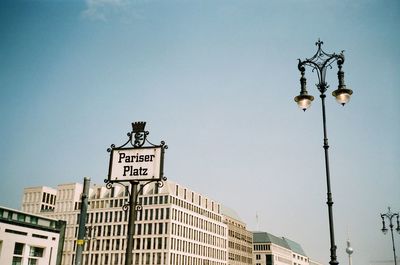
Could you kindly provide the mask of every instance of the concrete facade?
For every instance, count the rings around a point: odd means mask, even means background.
[[[3,207],[0,207],[0,264],[27,265],[61,265],[61,256],[63,245],[63,238],[66,226],[65,222],[36,215],[30,214],[20,211]]]

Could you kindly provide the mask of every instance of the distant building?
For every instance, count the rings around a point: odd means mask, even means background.
[[[256,265],[323,265],[317,262],[311,261],[305,253],[300,244],[287,238],[282,237],[278,237],[266,232],[253,232],[253,264]]]
[[[66,222],[52,219],[37,215],[29,214],[24,212],[3,207],[0,207],[0,264],[25,265],[61,265],[61,256],[63,247]]]
[[[246,225],[233,210],[226,207],[222,206],[223,222],[228,225],[228,265],[245,265],[247,264],[252,265],[252,244],[253,240],[252,237],[252,233],[246,229]]]
[[[310,265],[310,261],[308,257],[301,246],[301,245],[296,242],[284,237],[283,236],[283,240],[287,243],[289,247],[292,251],[292,256],[293,256],[292,260],[292,264],[295,265]]]

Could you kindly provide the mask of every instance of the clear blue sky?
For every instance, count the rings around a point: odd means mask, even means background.
[[[343,108],[329,95],[337,86],[336,67],[328,71],[327,112],[336,241],[340,264],[347,264],[346,239],[348,234],[355,250],[353,257],[354,264],[376,264],[371,261],[392,259],[390,236],[381,234],[380,213],[386,211],[389,204],[395,210],[400,211],[400,88],[400,2],[395,0],[335,1],[302,0],[270,1],[132,1],[126,0],[50,1],[0,1],[0,148],[0,204],[19,209],[23,187],[44,185],[54,187],[60,183],[82,182],[84,176],[91,176],[92,182],[101,184],[107,173],[109,154],[105,151],[111,144],[122,145],[133,121],[146,120],[152,142],[165,140],[169,146],[166,156],[165,172],[167,177],[223,203],[236,210],[251,231],[257,228],[256,211],[259,217],[259,229],[300,242],[309,257],[329,263],[329,236],[322,140],[322,120],[315,73],[306,72],[309,93],[316,97],[311,108],[303,114],[293,100],[300,90],[297,60],[312,56],[316,50],[315,42],[321,37],[326,52],[339,52],[345,49],[346,60],[344,66],[346,84],[354,91],[351,102]],[[396,243],[400,254],[400,235],[395,235]]]

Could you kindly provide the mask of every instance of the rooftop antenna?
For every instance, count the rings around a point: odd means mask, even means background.
[[[256,231],[259,231],[259,219],[258,212],[256,212]]]

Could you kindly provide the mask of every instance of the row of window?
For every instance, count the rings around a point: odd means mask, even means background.
[[[255,244],[253,248],[254,248],[255,251],[263,251],[270,250],[270,245],[268,244],[264,244],[258,245],[260,244]]]
[[[242,244],[231,241],[229,241],[228,244],[229,248],[248,253],[252,253],[252,248]]]
[[[86,227],[86,238],[98,238],[103,237],[118,236],[125,235],[126,227],[126,225],[122,225],[119,224],[115,225],[98,225],[90,226]],[[78,234],[78,226],[76,226],[75,229],[75,233],[74,237],[77,238]]]
[[[96,223],[104,223],[111,222],[115,223],[120,222],[128,222],[128,213],[122,210],[117,211],[93,212],[88,213],[87,218],[87,223],[91,224]],[[148,220],[152,221],[157,220],[169,220],[170,208],[154,208],[156,209],[150,208],[152,209],[145,209],[137,212],[137,221],[146,221]],[[76,224],[79,224],[80,214],[77,214]]]
[[[13,255],[12,265],[19,265],[23,264],[26,257],[23,256],[26,245],[22,243],[16,242],[14,246],[14,253],[13,251],[14,257]],[[38,258],[44,257],[43,256],[44,250],[44,248],[37,247],[33,246],[29,246],[29,250],[28,265],[34,265],[38,264]]]
[[[233,253],[229,253],[228,257],[229,259],[230,260],[240,262],[247,264],[252,264],[252,258],[250,257],[248,257],[241,255]]]
[[[206,217],[214,220],[221,223],[222,219],[221,215],[216,214],[205,209],[194,205],[178,198],[177,198],[170,196],[171,202],[171,203],[183,208],[184,208],[190,211],[195,212]]]
[[[100,254],[95,253],[91,254],[83,254],[83,260],[82,264],[87,265],[96,265],[100,264],[107,265],[117,265],[124,264],[125,260],[125,254],[117,253],[108,253]],[[132,257],[134,265],[156,265],[167,264],[167,253],[161,252],[156,252],[148,253],[142,252],[140,253],[133,253],[133,257]],[[75,264],[74,263],[74,259],[72,259],[71,265]]]
[[[226,241],[224,238],[218,237],[212,234],[202,232],[194,229],[190,227],[183,226],[179,224],[172,223],[172,235],[174,235],[188,239],[193,240],[199,243],[202,243],[224,248],[226,247]]]
[[[42,198],[42,202],[45,203],[53,205],[55,205],[56,199],[56,195],[51,194],[44,192],[43,191]]]
[[[304,257],[299,255],[293,254],[293,258],[296,258],[297,256],[297,259],[303,261],[304,258],[304,262],[305,261],[309,260],[305,257],[303,258]]]
[[[186,225],[192,226],[200,229],[205,230],[211,233],[220,235],[221,236],[225,236],[225,232],[226,228],[220,225],[203,219],[193,215],[187,212],[183,212],[183,211],[177,209],[173,209],[172,214],[172,219],[185,224]]]
[[[146,223],[140,224],[142,223],[139,223],[135,224],[135,235],[158,235],[167,234],[168,230],[168,223]]]
[[[198,200],[197,201],[199,206],[202,206],[202,197],[199,193],[197,196]],[[176,197],[179,197],[179,185],[176,185],[175,189],[175,193]],[[191,193],[191,203],[195,203],[195,196],[193,190]],[[185,200],[187,200],[187,189],[184,189],[183,194],[184,201]],[[207,198],[203,199],[205,200],[204,207],[207,208],[208,208],[208,200]],[[211,201],[211,210],[214,211],[214,203],[215,202]],[[220,211],[220,207],[218,203],[218,214]]]
[[[10,211],[3,209],[0,208],[0,218],[8,219],[11,220],[15,220],[21,222],[25,222],[33,224],[38,224],[38,220],[39,218],[35,216],[32,216],[21,213]]]
[[[127,213],[121,210],[119,211],[115,211],[95,212],[91,212],[87,214],[87,223],[101,223],[114,222],[112,223],[121,222],[127,222],[128,217]],[[78,214],[77,217],[76,224],[79,224],[80,214]]]
[[[252,244],[253,240],[252,242],[252,237],[246,235],[236,231],[230,230],[229,231],[229,236],[246,242]],[[245,229],[244,231],[246,231]]]
[[[90,200],[89,203],[91,209],[112,208],[116,208],[121,207],[128,202],[128,197],[120,197],[122,198],[98,199],[94,200]],[[159,196],[139,196],[138,200],[138,204],[141,205],[161,205],[168,204],[168,195],[163,195]],[[74,210],[80,210],[81,206],[81,202],[75,202]]]
[[[175,238],[171,238],[171,249],[189,254],[192,254],[209,258],[221,260],[225,260],[226,258],[226,252],[225,250],[217,249],[213,247],[206,246],[198,244],[198,242],[195,243]]]
[[[197,257],[179,254],[171,253],[170,264],[171,265],[226,265],[226,262],[217,261],[206,259],[208,258]]]
[[[27,214],[16,212],[9,210],[0,208],[0,219],[5,219],[12,220],[20,222],[28,223],[47,227],[56,228],[56,221],[38,217]]]

